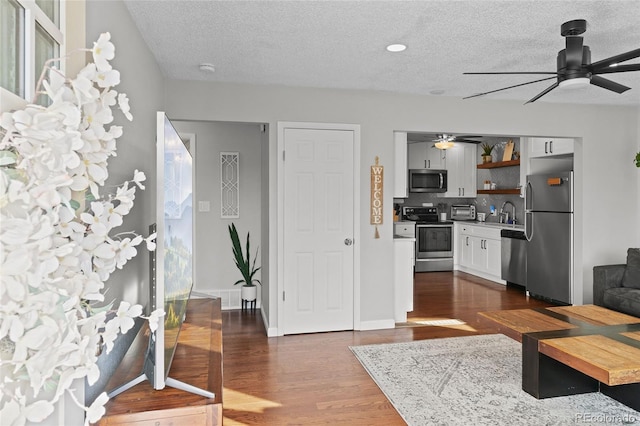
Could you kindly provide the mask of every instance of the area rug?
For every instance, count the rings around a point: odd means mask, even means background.
[[[640,424],[640,413],[602,394],[594,393],[537,400],[521,389],[521,345],[508,337],[496,334],[415,341],[406,343],[353,346],[351,350],[407,423],[412,426],[439,425],[514,425],[623,424]]]

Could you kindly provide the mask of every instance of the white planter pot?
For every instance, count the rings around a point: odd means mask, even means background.
[[[257,286],[242,286],[241,289],[241,299],[244,300],[251,301],[256,300],[257,296]]]

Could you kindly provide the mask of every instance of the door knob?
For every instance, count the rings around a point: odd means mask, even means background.
[[[344,240],[344,244],[348,246],[352,245],[353,244],[353,240],[349,238],[347,238]]]

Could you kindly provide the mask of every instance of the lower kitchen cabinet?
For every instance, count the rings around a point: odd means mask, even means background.
[[[407,312],[413,311],[414,264],[415,250],[415,239],[411,238],[396,238],[394,241],[394,266],[395,268],[394,275],[395,286],[394,293],[395,298],[394,309],[395,322],[407,322]]]
[[[505,283],[501,278],[501,237],[499,228],[490,228],[479,225],[455,224],[459,226],[458,239],[458,246],[454,249],[458,251],[458,262],[457,269],[469,273],[500,283]]]

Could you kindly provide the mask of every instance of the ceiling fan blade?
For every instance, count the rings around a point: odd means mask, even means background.
[[[591,76],[591,84],[601,87],[605,89],[613,91],[619,94],[631,89],[631,88],[623,85],[604,78],[597,76]]]
[[[550,77],[542,79],[541,79],[525,83],[523,83],[495,90],[481,93],[465,97],[462,99],[467,99],[475,97],[483,96],[484,95],[501,91],[513,88],[522,86],[539,82],[556,78],[557,77]]]
[[[560,73],[556,72],[464,72],[463,75],[510,75],[508,74],[515,75],[534,75],[538,74],[547,75],[557,75]]]
[[[556,82],[550,86],[546,89],[537,95],[533,98],[526,102],[525,105],[529,103],[535,102],[537,100],[548,93],[552,90],[556,88],[559,84],[560,83]]]
[[[582,66],[583,50],[583,37],[573,36],[567,36],[566,39],[566,51],[565,49],[566,65],[567,69],[573,70],[578,69]]]
[[[479,144],[482,142],[478,140],[466,139],[457,138],[453,141],[456,142],[461,142],[470,143]]]
[[[454,137],[457,139],[462,138],[464,139],[471,138],[483,138],[483,136],[479,135],[459,135]]]
[[[614,73],[625,72],[640,71],[640,64],[632,64],[628,65],[624,65],[610,66],[603,69],[597,71],[593,71],[593,74],[603,74]]]
[[[590,67],[594,72],[600,73],[601,70],[615,64],[626,61],[632,59],[640,57],[640,48],[634,50],[611,57],[591,64]]]

